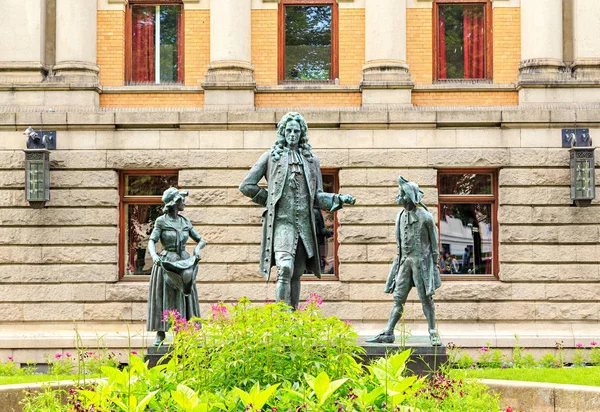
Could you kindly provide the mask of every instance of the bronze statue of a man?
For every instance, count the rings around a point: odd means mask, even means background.
[[[436,327],[433,294],[441,285],[441,279],[437,265],[438,261],[438,239],[436,225],[432,215],[421,201],[423,194],[416,183],[408,181],[400,175],[398,179],[399,187],[399,193],[396,198],[398,204],[404,206],[404,210],[400,211],[396,218],[395,230],[398,253],[392,265],[385,287],[384,293],[393,293],[394,305],[386,328],[378,335],[366,342],[387,343],[394,343],[394,327],[402,316],[404,304],[412,287],[416,287],[428,325],[430,341],[433,346],[440,346],[441,342]]]
[[[341,208],[343,204],[355,204],[353,196],[328,193],[323,192],[321,171],[318,158],[314,155],[308,142],[307,125],[303,117],[298,113],[291,112],[285,115],[279,122],[277,132],[277,140],[271,149],[265,152],[253,166],[239,187],[240,191],[254,202],[266,207],[263,217],[263,225],[260,260],[260,273],[269,280],[272,266],[277,265],[278,275],[276,285],[276,301],[283,301],[293,308],[297,308],[299,301],[301,275],[307,270],[319,277],[321,272],[314,209],[335,211]],[[263,177],[268,181],[268,189],[261,188],[258,184]]]

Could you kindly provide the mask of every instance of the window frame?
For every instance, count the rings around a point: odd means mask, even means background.
[[[473,275],[457,274],[450,275],[446,274],[441,275],[443,281],[454,280],[499,280],[499,257],[498,253],[499,247],[498,202],[498,169],[486,168],[480,168],[466,169],[462,168],[460,169],[437,169],[437,176],[438,201],[437,210],[438,248],[441,251],[442,244],[440,227],[441,215],[441,204],[461,204],[484,203],[491,204],[492,208],[491,216],[492,218],[492,274],[477,274]],[[440,193],[441,187],[440,177],[446,174],[490,174],[492,178],[492,195],[445,195]]]
[[[333,214],[334,225],[333,229],[334,235],[333,233],[334,242],[333,240],[334,254],[334,271],[333,275],[321,275],[321,280],[312,274],[306,274],[302,275],[301,280],[302,282],[307,281],[340,281],[340,275],[339,270],[340,264],[338,250],[339,252],[339,243],[338,232],[339,226],[338,215],[335,211]],[[338,194],[340,185],[339,176],[339,169],[331,168],[321,168],[321,175],[333,175],[334,179],[333,192]],[[318,250],[319,245],[317,245]]]
[[[178,48],[178,70],[181,80],[176,83],[164,83],[170,85],[185,85],[185,10],[183,0],[128,0],[125,10],[125,75],[124,81],[125,85],[145,85],[149,86],[156,85],[163,85],[163,83],[140,83],[133,82],[131,78],[133,73],[132,68],[132,22],[132,6],[168,6],[179,5],[181,8],[181,15],[180,24],[178,32],[178,37],[179,41]]]
[[[491,0],[433,0],[433,50],[433,79],[434,83],[463,82],[475,82],[488,83],[493,81],[493,9]],[[463,79],[439,79],[438,74],[438,66],[439,52],[438,48],[439,40],[438,24],[439,16],[439,5],[449,5],[451,4],[460,5],[470,5],[485,4],[485,27],[484,31],[486,51],[484,55],[485,77],[481,79],[461,78]]]
[[[278,84],[285,84],[312,83],[319,84],[335,84],[335,79],[339,79],[339,9],[337,0],[280,0],[278,7]],[[285,6],[332,6],[332,19],[331,28],[332,32],[331,41],[331,63],[330,78],[327,80],[285,80]]]
[[[122,280],[126,278],[127,281],[141,281],[145,282],[149,281],[150,276],[127,276],[125,271],[126,267],[125,263],[126,233],[125,210],[125,205],[138,204],[145,205],[162,204],[162,195],[150,196],[125,196],[125,180],[126,176],[157,176],[172,175],[178,178],[179,170],[173,169],[154,169],[150,170],[140,169],[124,170],[119,171],[119,234],[118,257],[118,279]]]

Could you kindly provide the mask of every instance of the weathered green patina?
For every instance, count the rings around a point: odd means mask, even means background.
[[[196,282],[197,266],[200,259],[200,251],[206,243],[193,227],[189,219],[179,214],[185,207],[185,197],[190,193],[171,187],[164,192],[162,199],[165,204],[163,210],[164,214],[156,219],[153,231],[148,242],[148,249],[154,263],[151,274],[149,289],[147,327],[147,331],[158,331],[154,344],[159,345],[165,338],[165,334],[169,327],[168,323],[163,320],[163,311],[176,309],[186,319],[200,316],[200,312]],[[186,242],[191,237],[197,244],[192,257],[185,249]],[[157,241],[161,243],[163,250],[157,255],[156,248]]]
[[[251,169],[239,187],[240,191],[259,205],[264,206],[260,264],[260,274],[269,279],[272,266],[277,266],[276,301],[283,301],[294,308],[298,306],[300,290],[300,277],[306,270],[320,277],[320,263],[314,209],[335,211],[340,209],[343,204],[355,204],[355,199],[351,196],[323,192],[321,171],[318,158],[314,155],[308,142],[307,125],[303,117],[298,112],[285,114],[278,125],[277,140],[271,149],[263,154]],[[257,185],[264,176],[268,183],[267,190]]]
[[[438,240],[436,224],[432,215],[421,201],[423,194],[416,183],[408,181],[400,175],[398,179],[399,187],[399,193],[396,198],[398,204],[404,206],[404,210],[400,211],[396,217],[395,232],[398,253],[393,262],[385,287],[384,292],[393,294],[394,303],[387,327],[378,335],[366,341],[377,343],[393,343],[395,339],[394,334],[395,326],[402,316],[404,304],[412,287],[416,287],[428,325],[431,344],[435,346],[441,345],[435,322],[435,312],[433,296],[435,291],[442,285],[438,265]]]

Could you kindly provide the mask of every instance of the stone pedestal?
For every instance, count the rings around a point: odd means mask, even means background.
[[[426,343],[417,341],[414,339],[404,347],[398,344],[377,344],[367,343],[361,340],[357,343],[364,348],[366,352],[359,360],[364,363],[370,362],[371,360],[393,354],[395,352],[410,349],[413,351],[408,364],[409,374],[420,375],[424,375],[429,374],[439,369],[441,365],[445,364],[448,360],[445,346],[433,347]],[[166,344],[160,347],[150,346],[144,360],[149,362],[149,367],[153,367],[157,365],[163,357],[170,352],[170,347]]]
[[[417,375],[427,375],[439,370],[440,366],[447,363],[448,359],[445,346],[433,346],[423,343],[410,343],[404,346],[397,344],[379,344],[367,343],[363,341],[359,344],[366,350],[366,354],[362,358],[362,362],[368,362],[372,360],[392,354],[398,351],[402,351],[406,349],[411,349],[412,351],[407,367],[409,370],[408,374]]]

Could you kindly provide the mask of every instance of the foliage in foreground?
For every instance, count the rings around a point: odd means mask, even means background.
[[[404,411],[431,410],[446,411],[499,410],[497,398],[488,394],[484,386],[438,376],[431,380],[404,375],[410,351],[399,352],[387,358],[381,358],[364,368],[355,359],[363,351],[356,343],[356,334],[351,326],[334,317],[324,317],[319,309],[320,299],[314,295],[300,311],[290,312],[282,303],[255,307],[246,299],[233,306],[215,305],[209,320],[195,319],[189,322],[172,312],[166,314],[175,333],[169,361],[151,369],[138,356],[131,356],[129,365],[122,370],[105,365],[101,371],[109,378],[92,387],[75,391],[68,404],[61,409],[45,407],[46,411],[179,411],[202,412],[237,411],[320,411],[325,412],[356,411]],[[36,410],[34,406],[24,408],[25,412]],[[36,398],[29,397],[28,402],[33,406]],[[56,399],[62,395],[55,392]],[[47,402],[47,393],[42,396]]]

